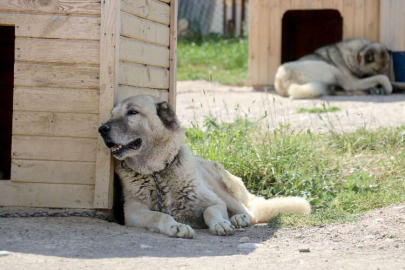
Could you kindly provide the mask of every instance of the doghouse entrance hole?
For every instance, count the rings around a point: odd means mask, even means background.
[[[10,179],[11,169],[11,154],[12,132],[13,102],[14,74],[14,62],[15,40],[15,26],[0,26],[0,94],[0,170],[0,179]]]
[[[343,19],[339,11],[326,9],[327,10],[297,10],[287,11],[284,15],[282,21],[282,63],[294,61],[301,57],[311,53],[315,50],[323,46],[333,43],[341,41],[343,36]]]

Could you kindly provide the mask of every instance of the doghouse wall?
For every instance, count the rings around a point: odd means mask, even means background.
[[[170,71],[170,4],[155,0],[145,1],[121,0],[121,20],[119,58],[118,81],[117,101],[136,94],[150,94],[168,101],[169,97]]]
[[[377,41],[379,40],[380,0],[319,0],[315,1],[311,0],[250,0],[249,47],[249,76],[251,85],[259,87],[273,84],[276,71],[281,63],[282,47],[282,19],[285,13],[289,10],[316,10],[329,9],[338,10],[343,18],[343,39],[361,37]]]
[[[381,2],[381,27],[380,29],[381,37],[380,41],[387,45],[388,48],[394,51],[405,51],[405,32],[404,28],[405,24],[405,15],[404,17],[405,9],[405,0],[385,0]]]
[[[85,1],[65,0],[34,1],[0,0],[0,25],[15,26],[15,47],[12,146],[11,180],[0,181],[0,206],[23,206],[108,209],[112,207],[113,187],[113,168],[110,150],[106,147],[97,132],[98,126],[109,119],[114,102],[134,94],[150,94],[163,98],[175,106],[177,25],[177,0],[130,0],[112,1],[89,0]]]
[[[14,105],[13,103],[12,155],[11,180],[0,182],[0,205],[16,205],[93,208],[97,144],[97,129],[99,118],[100,34],[100,12],[101,4],[99,0],[77,1],[19,1],[0,0],[0,25],[15,26]]]

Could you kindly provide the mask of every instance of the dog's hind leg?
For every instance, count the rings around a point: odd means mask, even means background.
[[[289,87],[288,92],[290,97],[293,99],[299,99],[312,98],[328,94],[328,88],[326,84],[317,82],[311,82],[309,83],[302,84],[292,83]]]
[[[232,225],[228,219],[227,209],[225,204],[216,204],[206,208],[204,212],[204,219],[209,228],[210,232],[213,234],[223,236],[227,235],[231,235],[235,232],[235,227]]]

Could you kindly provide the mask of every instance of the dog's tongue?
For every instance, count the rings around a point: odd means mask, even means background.
[[[123,146],[119,145],[114,145],[116,146],[111,147],[111,149],[113,152],[118,150]]]

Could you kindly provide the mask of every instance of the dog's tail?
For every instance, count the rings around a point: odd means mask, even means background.
[[[327,90],[325,85],[321,83],[319,83],[311,82],[313,83],[299,84],[294,83],[290,84],[288,91],[289,96],[293,99],[299,99],[312,98],[316,97],[321,96],[327,93]]]
[[[263,197],[259,197],[252,194],[247,190],[241,178],[233,175],[224,169],[222,165],[216,162],[212,162],[201,160],[200,162],[206,163],[208,169],[209,165],[211,165],[221,177],[222,185],[226,188],[227,192],[235,201],[227,204],[228,209],[235,214],[238,213],[245,213],[249,215],[252,224],[266,222],[280,213],[310,214],[311,210],[311,207],[308,201],[303,198],[297,197],[282,197],[265,200]],[[228,198],[227,201],[233,201]]]
[[[249,193],[249,199],[248,208],[251,214],[251,224],[266,222],[280,213],[308,214],[311,212],[311,207],[308,201],[303,198],[299,197],[282,197],[270,199],[267,200],[261,197],[257,197]]]

